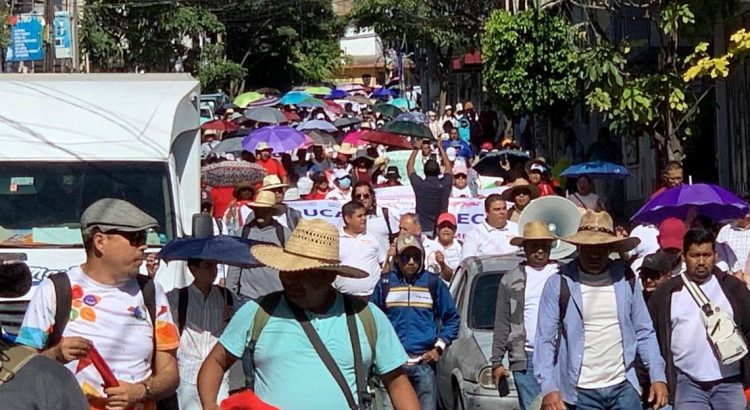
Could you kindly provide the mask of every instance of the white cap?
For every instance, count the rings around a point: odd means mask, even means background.
[[[463,107],[462,103],[457,103],[456,105],[456,109],[457,113],[459,111],[463,111]]]
[[[445,110],[451,110],[454,108],[450,105],[446,105],[444,109]]]
[[[457,151],[455,147],[448,147],[446,150],[446,154],[448,158],[451,161],[456,161]]]
[[[325,116],[323,113],[319,113],[316,115],[316,119],[319,120],[325,120],[326,117]]]
[[[468,169],[465,164],[461,163],[458,163],[454,165],[452,169],[453,175],[463,174],[466,175],[468,174]]]
[[[309,195],[312,190],[313,186],[313,182],[309,177],[305,176],[299,179],[297,183],[297,188],[299,195]],[[287,192],[289,191],[288,189]]]
[[[285,191],[283,201],[297,201],[301,199],[301,196],[299,192],[298,188],[293,187],[291,188],[290,188]]]
[[[351,177],[349,173],[346,170],[342,169],[339,169],[335,170],[333,175],[335,180],[341,179],[347,177]]]

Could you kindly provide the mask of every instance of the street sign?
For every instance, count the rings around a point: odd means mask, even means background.
[[[55,57],[58,59],[72,58],[72,52],[71,45],[72,41],[71,26],[71,17],[69,11],[59,11],[55,13],[55,31],[54,35],[55,43]]]
[[[15,23],[11,27],[11,32],[10,37],[11,43],[6,56],[6,61],[16,62],[27,61],[36,61],[44,59],[44,45],[42,37],[44,25],[44,21],[41,15],[37,14],[25,14],[16,16]]]

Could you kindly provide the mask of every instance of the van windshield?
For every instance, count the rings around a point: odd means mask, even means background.
[[[123,199],[135,205],[159,221],[159,227],[153,232],[149,232],[149,245],[163,245],[173,238],[173,211],[166,163],[104,162],[3,162],[0,166],[0,246],[37,246],[46,245],[69,246],[81,246],[80,217],[84,210],[96,200],[107,197]]]

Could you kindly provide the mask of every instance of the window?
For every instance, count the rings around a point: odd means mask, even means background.
[[[498,272],[489,272],[479,275],[474,279],[471,291],[471,302],[469,306],[469,327],[476,329],[486,329],[490,330],[494,328],[495,311],[496,307],[498,286],[502,273]]]
[[[160,243],[164,244],[173,238],[174,232],[172,202],[170,192],[167,165],[161,163],[103,162],[4,162],[0,168],[0,227],[4,228],[2,240],[6,245],[20,242],[30,246],[37,243],[64,245],[79,245],[72,241],[80,231],[80,218],[84,210],[96,200],[107,197],[123,199],[135,205],[156,219],[160,225],[156,230]]]

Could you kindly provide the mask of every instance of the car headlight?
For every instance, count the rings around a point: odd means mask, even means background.
[[[483,388],[487,389],[496,390],[497,388],[493,381],[492,372],[492,366],[485,366],[478,372],[477,377],[477,383]]]

